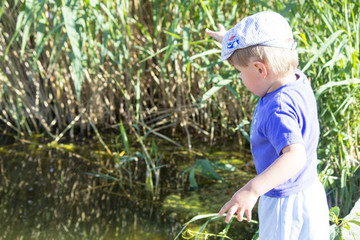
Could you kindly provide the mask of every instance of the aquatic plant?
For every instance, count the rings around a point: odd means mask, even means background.
[[[199,188],[195,177],[196,170],[198,170],[201,175],[211,179],[215,179],[220,181],[224,183],[227,183],[223,177],[218,174],[215,170],[216,168],[225,170],[230,171],[235,171],[236,169],[235,167],[229,164],[224,164],[220,162],[213,162],[206,159],[197,159],[195,163],[190,167],[183,171],[182,176],[183,180],[182,180],[184,185],[184,177],[187,172],[189,172],[188,177],[191,188],[195,189]]]
[[[145,181],[139,183],[145,186],[144,190],[150,193],[150,197],[156,200],[159,196],[160,169],[166,165],[159,165],[164,155],[159,153],[158,150],[157,144],[153,139],[149,148],[146,139],[151,131],[147,131],[143,136],[140,132],[139,129],[135,126],[131,128],[132,132],[136,137],[135,142],[139,145],[134,151],[130,147],[131,143],[129,142],[127,133],[121,121],[119,124],[120,133],[115,138],[115,152],[111,151],[109,146],[103,141],[96,128],[95,129],[99,141],[104,148],[108,158],[113,162],[104,166],[103,160],[100,160],[100,165],[103,166],[103,170],[95,173],[86,173],[93,176],[111,180],[119,183],[123,191],[129,196],[132,195],[128,193],[133,189],[133,181]],[[121,138],[122,141],[118,140]]]

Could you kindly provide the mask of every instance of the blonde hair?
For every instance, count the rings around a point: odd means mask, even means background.
[[[249,65],[250,58],[254,57],[261,61],[270,68],[275,74],[280,75],[286,73],[291,70],[295,70],[298,65],[298,58],[297,51],[283,48],[272,47],[256,45],[257,46],[252,46],[245,48],[236,50],[230,57],[228,60],[233,65],[237,64],[244,67]]]

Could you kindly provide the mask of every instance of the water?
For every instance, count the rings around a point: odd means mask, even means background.
[[[131,178],[127,175],[122,177],[122,181],[114,177],[114,157],[109,157],[101,144],[95,139],[90,139],[54,146],[41,145],[39,139],[3,145],[0,150],[0,239],[127,239],[131,240],[146,239],[162,240],[172,239],[178,234],[184,223],[196,215],[216,212],[242,184],[254,175],[253,166],[248,164],[250,157],[248,152],[244,154],[236,144],[223,146],[211,147],[207,143],[197,144],[192,153],[165,143],[158,144],[158,151],[164,153],[160,174],[159,191],[155,196],[146,190],[145,179],[145,166],[142,161],[132,162],[127,170],[131,170]],[[183,176],[183,172],[199,158],[230,164],[236,167],[238,171],[217,171],[226,179],[228,184],[209,178],[197,171],[196,179],[200,189],[191,189],[187,174]],[[257,224],[233,223],[228,235],[235,239],[249,239],[257,229]],[[209,224],[208,232],[220,231],[225,226],[222,221]],[[111,150],[118,149],[110,139],[107,144]],[[192,230],[198,229],[203,222],[191,225]]]

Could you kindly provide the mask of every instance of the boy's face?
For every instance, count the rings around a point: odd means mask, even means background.
[[[258,66],[258,62],[250,61],[250,63],[246,66],[240,66],[234,63],[234,67],[240,72],[240,77],[242,81],[246,88],[256,95],[262,97],[266,95],[271,86],[269,81],[265,78],[263,73],[265,71],[260,67]]]

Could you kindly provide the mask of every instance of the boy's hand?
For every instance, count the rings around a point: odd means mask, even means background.
[[[301,143],[294,143],[283,148],[281,156],[277,159],[263,172],[251,180],[242,188],[235,193],[231,199],[221,209],[218,214],[218,216],[222,216],[227,210],[228,212],[225,221],[228,223],[236,211],[239,222],[242,221],[244,213],[246,213],[248,222],[251,222],[251,212],[258,198],[262,195],[289,179],[302,169],[306,162],[306,151],[304,145]]]
[[[207,34],[211,37],[212,37],[219,42],[222,43],[222,40],[226,32],[226,31],[223,25],[222,24],[218,24],[219,30],[218,32],[215,32],[208,29],[205,30],[206,34]]]
[[[227,224],[236,212],[238,221],[242,221],[244,213],[246,213],[248,223],[249,222],[250,222],[252,218],[252,210],[257,201],[258,197],[259,197],[255,192],[250,189],[248,185],[245,185],[245,186],[236,192],[233,196],[230,201],[227,202],[221,209],[218,214],[218,216],[222,216],[227,210],[228,212],[225,221]]]

